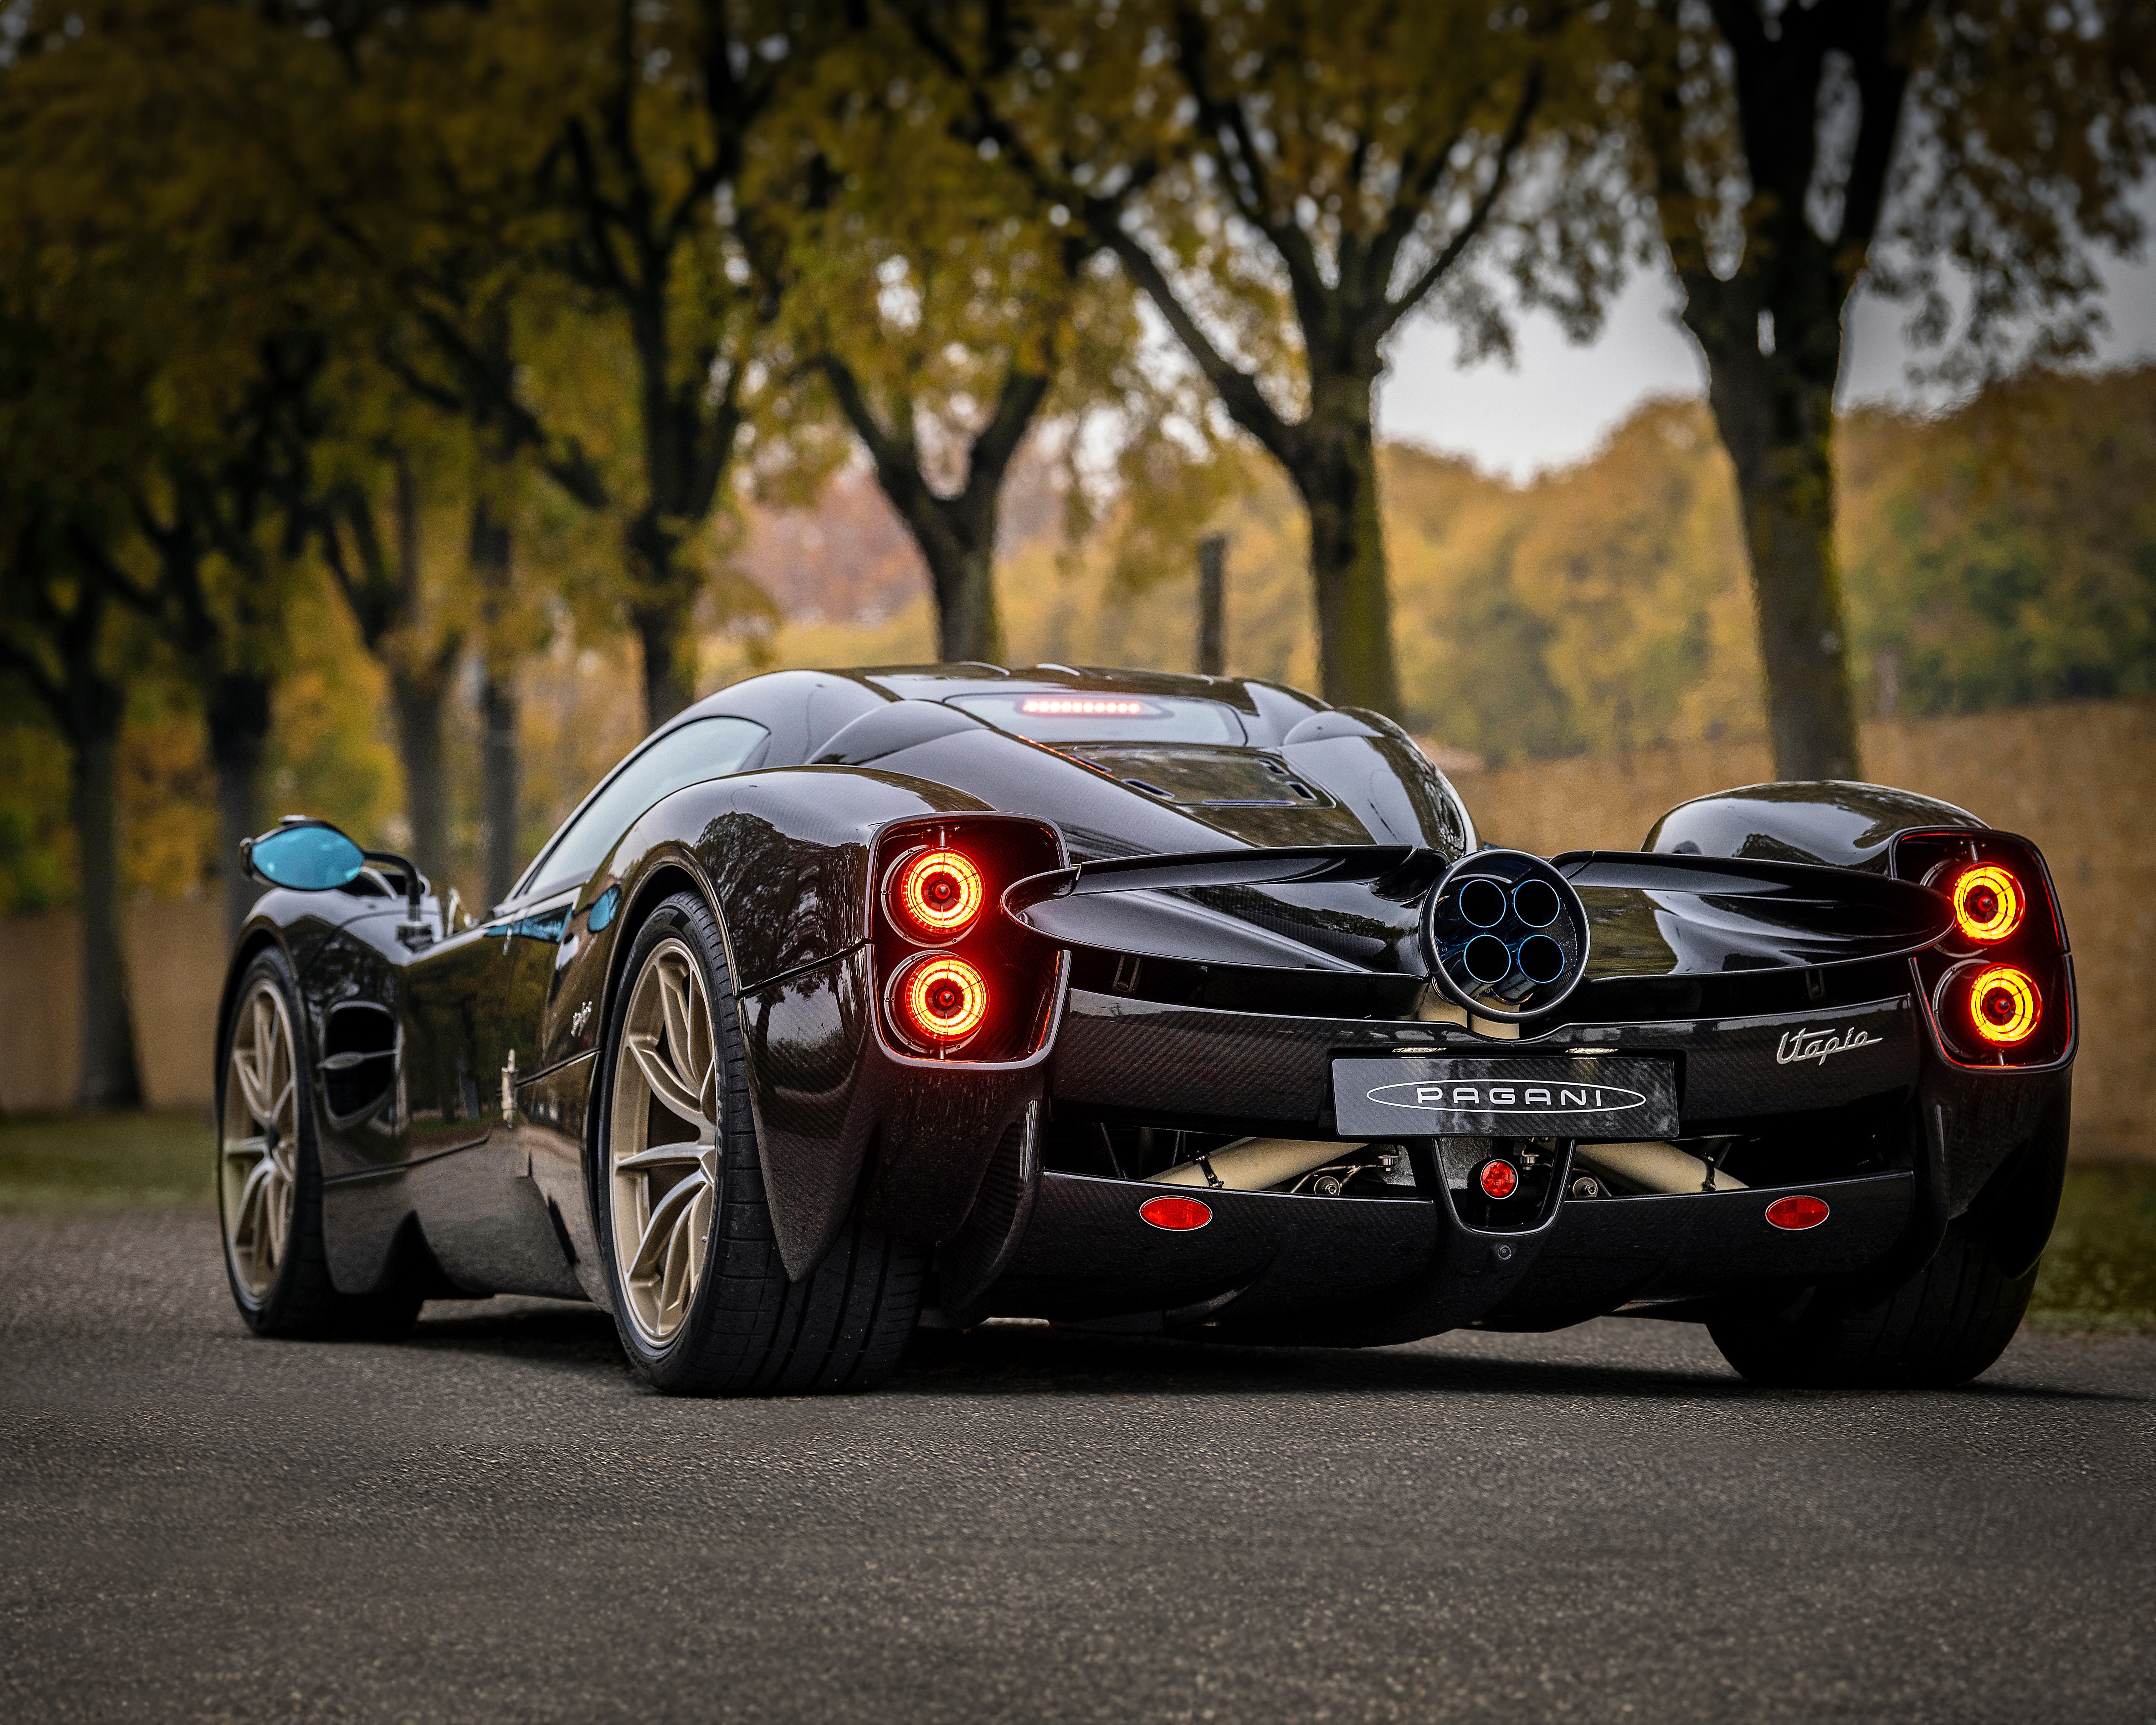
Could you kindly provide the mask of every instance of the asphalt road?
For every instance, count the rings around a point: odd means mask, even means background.
[[[411,1339],[393,1345],[264,1343],[244,1336],[223,1289],[210,1217],[167,1214],[0,1222],[0,1712],[9,1721],[1473,1719],[2144,1721],[2156,1715],[2156,1342],[2025,1337],[1972,1389],[1907,1397],[1750,1391],[1690,1327],[1613,1319],[1548,1337],[1462,1335],[1382,1353],[1218,1351],[1000,1326],[875,1396],[701,1404],[654,1397],[629,1375],[598,1313],[540,1301],[432,1306]]]

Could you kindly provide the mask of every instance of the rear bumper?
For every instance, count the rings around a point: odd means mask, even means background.
[[[1915,1207],[1915,1178],[1907,1171],[1803,1186],[1707,1194],[1561,1201],[1548,1224],[1529,1234],[1483,1234],[1461,1226],[1447,1201],[1419,1198],[1354,1199],[1218,1190],[1202,1194],[1214,1219],[1194,1232],[1168,1233],[1142,1220],[1138,1206],[1163,1190],[1158,1185],[1050,1172],[1042,1175],[1022,1241],[982,1307],[995,1313],[1077,1322],[1126,1318],[1125,1327],[1213,1333],[1224,1339],[1369,1343],[1404,1340],[1476,1322],[1522,1328],[1556,1327],[1635,1302],[1682,1301],[1773,1282],[1810,1282],[1857,1273],[1885,1258],[1909,1230]],[[1764,1219],[1768,1204],[1794,1190],[1826,1199],[1827,1221],[1799,1234],[1779,1230]]]
[[[1669,1306],[1820,1283],[1883,1292],[1927,1263],[1954,1217],[2012,1209],[1988,1200],[2035,1163],[2062,1158],[2071,1071],[1969,1073],[1939,1060],[1909,995],[1795,1015],[1568,1025],[1532,1040],[1495,1041],[1442,1024],[1275,1016],[1181,1007],[1073,990],[1058,1040],[1045,1106],[1067,1116],[1211,1132],[1336,1138],[1332,1062],[1387,1054],[1622,1054],[1667,1056],[1676,1065],[1684,1133],[1745,1132],[1773,1124],[1830,1150],[1837,1121],[1891,1120],[1901,1151],[1864,1167],[1823,1157],[1817,1179],[1800,1167],[1736,1191],[1633,1197],[1561,1195],[1536,1226],[1495,1233],[1466,1225],[1449,1190],[1375,1199],[1203,1190],[1213,1220],[1186,1234],[1154,1229],[1137,1212],[1158,1184],[1044,1169],[1012,1140],[993,1278],[946,1321],[1004,1314],[1265,1341],[1376,1345],[1468,1325],[1549,1329],[1632,1306]],[[1776,1229],[1764,1214],[1775,1199],[1802,1192],[1826,1200],[1827,1219],[1801,1232]],[[2038,1201],[2009,1254],[2040,1250],[2051,1212]]]

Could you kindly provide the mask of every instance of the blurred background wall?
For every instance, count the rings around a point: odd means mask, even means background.
[[[2075,949],[2083,1040],[2076,1078],[2073,1152],[2080,1158],[2156,1160],[2156,1112],[2148,1083],[2156,1062],[2156,699],[2043,706],[1998,713],[1871,722],[1863,731],[1866,757],[1880,781],[1920,788],[1968,809],[1992,825],[2034,838],[2046,853]],[[1772,777],[1767,750],[1757,738],[1666,744],[1639,750],[1463,769],[1455,752],[1450,768],[1486,839],[1547,854],[1573,848],[1635,849],[1659,814],[1684,798]],[[158,1108],[208,1107],[213,1094],[214,1021],[225,951],[220,908],[209,900],[141,900],[128,906],[126,924],[134,1024],[147,1105]],[[78,918],[65,911],[0,920],[0,1021],[14,1028],[0,1043],[0,1113],[62,1109],[74,1099],[79,1078],[80,947]]]

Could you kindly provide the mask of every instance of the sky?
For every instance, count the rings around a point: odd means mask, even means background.
[[[1379,436],[1469,457],[1486,470],[1517,480],[1587,457],[1641,401],[1657,395],[1704,396],[1704,366],[1696,347],[1676,319],[1676,287],[1666,269],[1635,277],[1613,309],[1599,339],[1589,345],[1573,346],[1546,314],[1527,319],[1516,330],[1517,367],[1491,361],[1463,370],[1455,366],[1455,338],[1450,328],[1425,315],[1403,326],[1392,348],[1390,372],[1379,383],[1376,412]],[[1905,306],[1860,295],[1851,307],[1840,396],[1843,406],[1882,402],[1925,406],[1904,378],[1908,351],[1900,335]],[[2112,366],[2156,357],[2156,262],[2123,264],[2101,258],[2111,330],[2101,343],[2097,363]]]

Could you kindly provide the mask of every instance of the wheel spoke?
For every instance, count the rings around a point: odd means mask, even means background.
[[[686,1086],[656,1046],[656,1039],[649,1034],[630,1032],[624,1040],[652,1093],[665,1106],[684,1119],[702,1127],[707,1123],[696,1091]]]
[[[632,1277],[649,1276],[655,1268],[674,1229],[706,1183],[700,1175],[689,1178],[671,1189],[654,1205],[629,1272]]]
[[[615,1074],[608,1145],[613,1255],[625,1315],[645,1340],[661,1345],[686,1321],[706,1265],[719,1195],[718,1103],[720,1070],[709,985],[701,956],[680,937],[668,936],[655,946],[637,972],[613,1055]],[[694,1129],[684,1138],[659,1111],[660,1107]],[[678,1134],[667,1142],[653,1142],[656,1133]]]
[[[680,1209],[668,1234],[660,1281],[658,1302],[660,1322],[665,1326],[678,1322],[686,1305],[690,1289],[691,1258],[688,1238],[695,1206],[693,1201]]]
[[[691,985],[687,976],[670,964],[663,964],[657,973],[661,1009],[669,1052],[675,1068],[685,1074],[690,1069],[692,1019],[690,995]]]
[[[703,1139],[658,1144],[615,1162],[615,1173],[645,1173],[686,1166],[705,1168],[708,1147]]]
[[[235,1206],[235,1239],[244,1241],[259,1259],[263,1244],[260,1212],[265,1189],[275,1166],[272,1159],[265,1155],[249,1171]]]
[[[282,1264],[286,1255],[291,1216],[291,1198],[295,1182],[288,1149],[282,1145],[269,1157],[274,1172],[264,1185],[264,1204],[270,1226],[270,1255],[272,1264]]]
[[[229,1266],[244,1306],[268,1298],[295,1239],[300,1128],[302,1110],[295,1019],[275,981],[258,977],[236,1014],[228,1048],[227,1095],[220,1127],[219,1184]]]
[[[239,1083],[244,1103],[249,1115],[255,1122],[265,1125],[272,1122],[267,1098],[259,1076],[254,1070],[250,1050],[244,1051],[235,1049],[231,1065],[232,1074]]]

